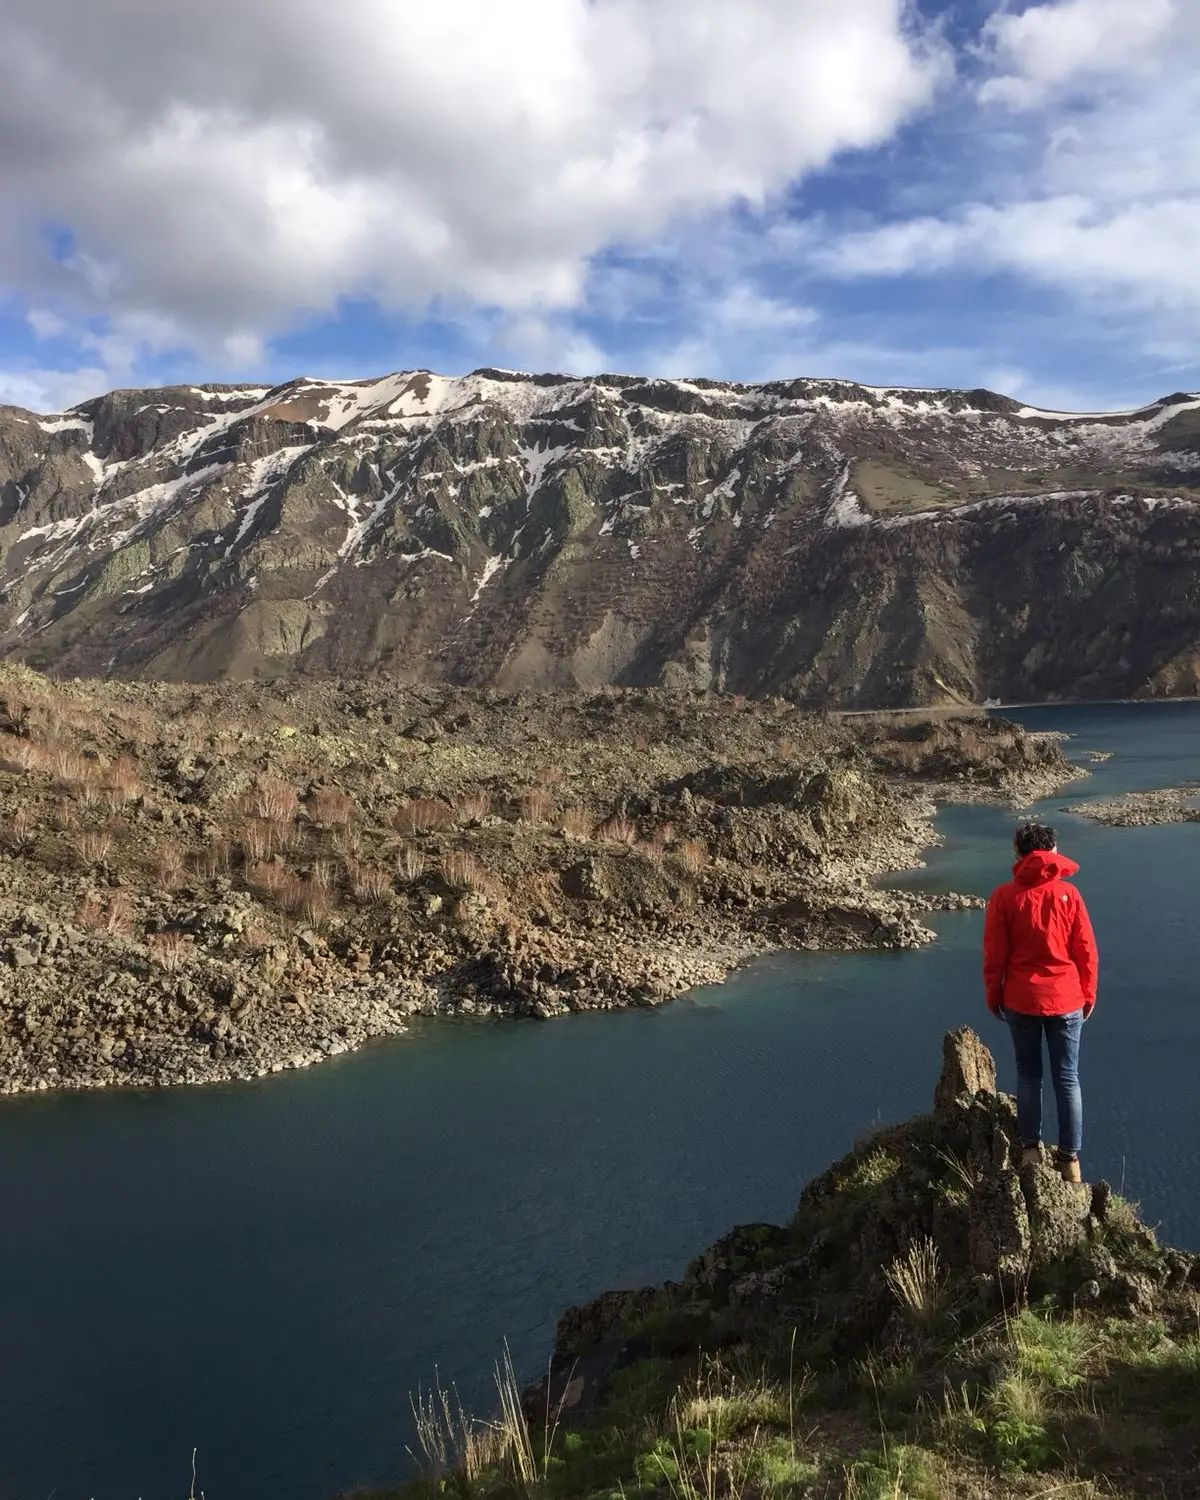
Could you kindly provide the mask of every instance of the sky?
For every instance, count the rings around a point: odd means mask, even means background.
[[[986,386],[1056,410],[1117,410],[1200,385],[1200,0],[440,0],[433,5],[394,0],[205,0],[0,0],[0,401],[51,412],[115,387],[210,381],[273,383],[301,376],[359,378],[410,367],[457,373],[480,367],[757,380],[823,375],[880,384]]]

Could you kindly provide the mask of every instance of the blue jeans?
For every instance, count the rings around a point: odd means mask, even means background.
[[[1039,1016],[1004,1010],[1002,1014],[1008,1025],[1013,1039],[1018,1078],[1017,1093],[1018,1132],[1023,1146],[1030,1147],[1040,1143],[1042,1126],[1043,1032],[1046,1039],[1057,1107],[1060,1154],[1077,1157],[1082,1145],[1082,1100],[1078,1074],[1078,1061],[1083,1018],[1082,1009],[1060,1016]]]

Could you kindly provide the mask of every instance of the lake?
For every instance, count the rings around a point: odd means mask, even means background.
[[[662,1280],[736,1222],[786,1217],[805,1182],[871,1128],[928,1107],[945,1029],[970,1021],[997,1050],[1004,1085],[1013,1086],[1006,1034],[984,1011],[978,974],[981,912],[937,916],[938,944],[910,954],[778,955],[660,1010],[588,1015],[547,1022],[425,1022],[406,1036],[304,1072],[229,1087],[26,1097],[0,1102],[0,1330],[0,1496],[5,1500],[183,1500],[197,1448],[198,1486],[212,1500],[328,1500],[340,1490],[411,1474],[408,1393],[438,1372],[486,1405],[486,1372],[505,1337],[524,1375],[543,1367],[561,1308],[612,1286]],[[1056,813],[1068,799],[1173,784],[1200,774],[1200,703],[1029,709],[1009,714],[1033,727],[1069,730],[1071,752],[1112,751],[1090,779],[1038,806],[1075,858],[1102,947],[1100,1006],[1084,1034],[1085,1171],[1123,1186],[1167,1239],[1200,1250],[1200,944],[1193,906],[1200,888],[1200,825],[1114,830]],[[956,806],[939,818],[946,841],[913,883],[985,893],[1008,873],[1011,812]]]

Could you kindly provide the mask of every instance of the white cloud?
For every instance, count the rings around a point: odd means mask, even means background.
[[[542,316],[577,302],[591,256],[613,241],[644,241],[677,217],[761,202],[843,150],[876,146],[929,99],[946,66],[942,51],[919,31],[905,0],[842,0],[836,5],[774,0],[532,0],[447,0],[419,7],[378,0],[331,7],[327,0],[209,0],[203,7],[148,1],[43,0],[7,17],[0,59],[0,161],[7,209],[0,227],[0,281],[39,305],[110,320],[117,335],[160,349],[187,345],[234,364],[253,360],[264,338],[349,296],[373,296],[387,307],[419,309],[443,297]],[[74,251],[52,258],[42,238],[46,224],[66,226]]]
[[[1053,92],[1067,89],[1081,80],[1110,73],[1124,74],[1156,62],[1181,12],[1179,0],[1056,0],[1049,4],[1034,5],[1020,13],[1003,12],[990,18],[984,29],[984,42],[994,66],[1005,70],[981,84],[980,99],[1022,109],[1044,102]]]
[[[33,367],[29,369],[0,367],[0,405],[13,405],[37,412],[57,412],[103,392],[112,386],[111,374],[103,367],[83,367],[71,370],[58,370]]]

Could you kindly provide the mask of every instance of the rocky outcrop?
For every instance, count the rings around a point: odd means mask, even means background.
[[[53,417],[0,407],[0,652],[60,673],[191,680],[380,672],[392,679],[547,689],[619,684],[790,696],[801,702],[858,706],[1196,693],[1200,684],[1200,461],[1196,396],[1176,393],[1136,413],[1086,418],[1040,412],[988,391],[905,391],[810,379],[751,385],[601,375],[587,380],[483,370],[455,380],[420,371],[343,384],[302,379],[272,388],[213,386],[115,392]]]
[[[569,1412],[594,1410],[616,1371],[648,1356],[680,1357],[690,1350],[769,1345],[772,1329],[799,1329],[808,1345],[817,1335],[827,1358],[838,1360],[904,1350],[916,1327],[955,1326],[960,1336],[1031,1299],[1052,1298],[1066,1311],[1083,1305],[1143,1317],[1186,1308],[1200,1284],[1200,1258],[1159,1246],[1153,1233],[1104,1181],[1091,1186],[1066,1184],[1047,1160],[1022,1167],[1013,1100],[996,1092],[994,1060],[978,1036],[966,1026],[946,1036],[932,1113],[874,1135],[804,1188],[795,1218],[786,1226],[748,1225],[733,1231],[688,1266],[678,1282],[634,1292],[610,1293],[562,1315],[548,1393]],[[531,1398],[545,1404],[545,1384]],[[916,1266],[907,1282],[895,1273]]]

